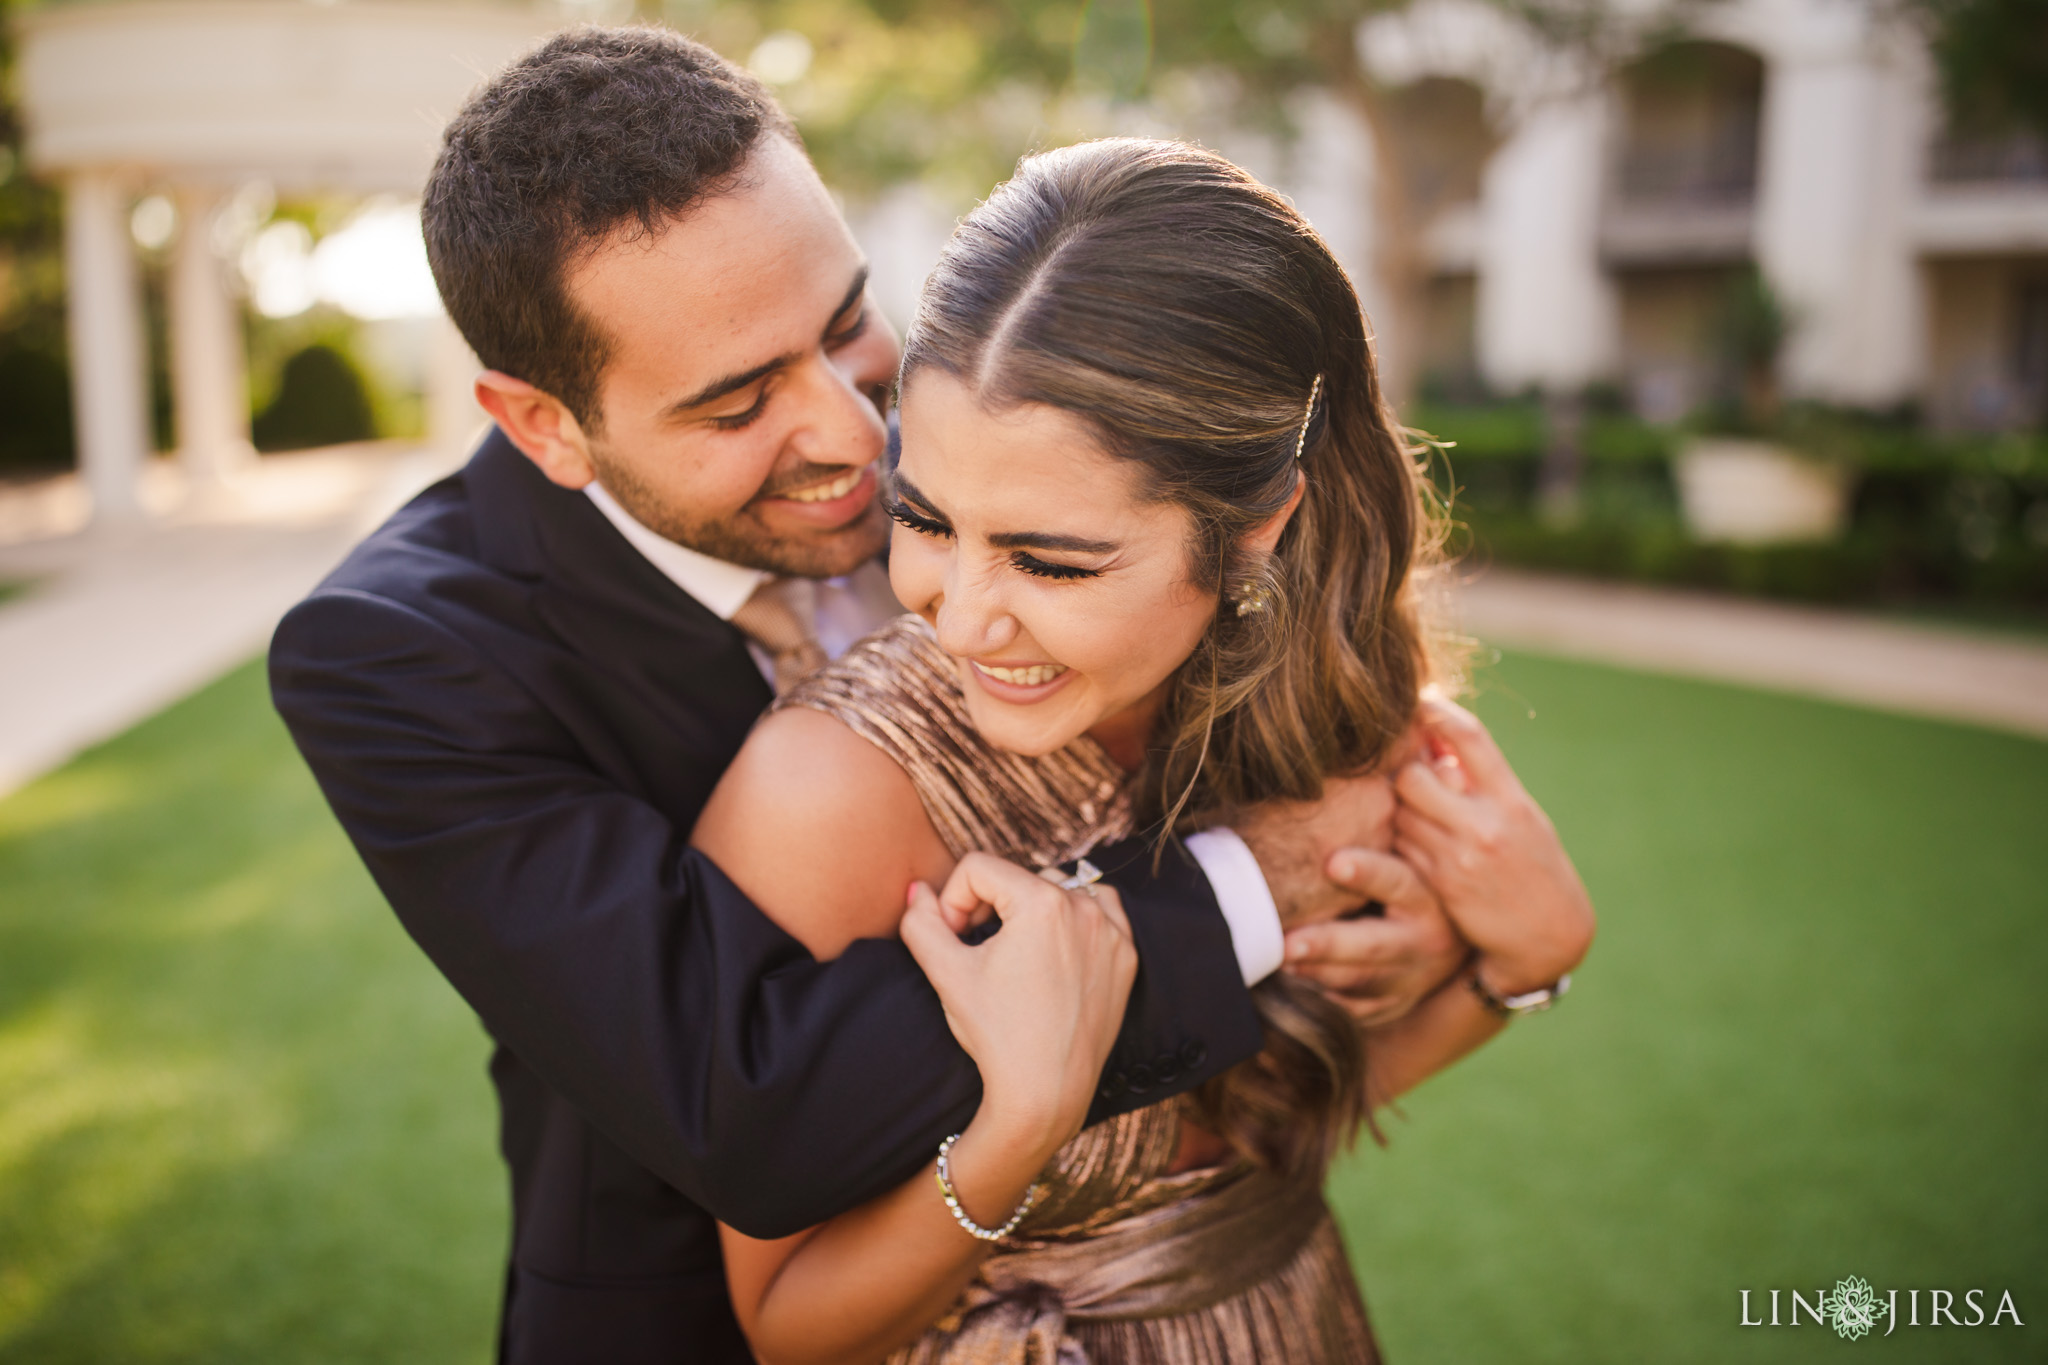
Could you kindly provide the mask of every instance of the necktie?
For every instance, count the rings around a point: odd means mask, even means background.
[[[775,692],[780,696],[829,660],[816,635],[816,584],[804,578],[772,578],[764,581],[732,617],[733,623],[765,649],[772,658]]]

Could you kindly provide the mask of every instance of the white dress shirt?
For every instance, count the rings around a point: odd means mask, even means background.
[[[1283,935],[1276,903],[1253,854],[1235,831],[1220,827],[1188,837],[1185,843],[1212,885],[1231,934],[1234,950],[1247,986],[1270,976],[1283,962]],[[725,562],[677,544],[640,523],[594,480],[584,488],[589,498],[635,549],[678,587],[723,620],[730,620],[770,573]],[[817,594],[817,642],[835,659],[872,630],[902,612],[880,563],[871,562],[849,575],[819,582]],[[749,647],[757,667],[772,685],[774,674],[770,655],[750,642]]]

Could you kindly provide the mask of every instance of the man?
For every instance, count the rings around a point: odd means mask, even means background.
[[[271,650],[273,695],[330,801],[403,923],[488,1025],[515,1205],[500,1358],[513,1362],[747,1360],[723,1287],[713,1216],[757,1237],[789,1234],[896,1186],[975,1110],[979,1081],[902,946],[862,942],[830,964],[815,963],[684,842],[701,806],[778,683],[784,685],[894,609],[873,563],[885,540],[874,491],[897,345],[866,299],[861,258],[781,111],[757,83],[698,45],[655,29],[586,29],[557,37],[486,84],[449,127],[424,206],[430,258],[451,314],[488,368],[476,391],[498,426],[467,466],[398,513],[283,621]],[[1140,844],[1097,855],[1125,900],[1141,971],[1092,1119],[1165,1098],[1253,1054],[1261,1041],[1245,987],[1279,965],[1282,928],[1367,899],[1381,882],[1328,883],[1325,865],[1387,812],[1382,788],[1349,783],[1312,810],[1266,814],[1243,841],[1219,830],[1153,867]],[[1454,973],[1463,951],[1426,897],[1405,896],[1383,920],[1317,926],[1325,978],[1379,1018],[1398,1013]]]

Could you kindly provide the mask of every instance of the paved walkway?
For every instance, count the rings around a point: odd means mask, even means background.
[[[261,650],[277,618],[324,574],[359,536],[448,465],[448,459],[404,446],[379,445],[266,457],[223,493],[204,501],[187,498],[172,467],[152,467],[143,492],[154,514],[144,526],[81,530],[87,504],[71,478],[0,489],[0,581],[28,581],[28,590],[0,604],[0,795],[146,717]],[[1466,628],[1489,643],[1658,671],[1708,677],[2048,736],[2048,646],[1846,614],[1493,570],[1460,593]]]
[[[361,535],[447,466],[447,460],[411,447],[382,444],[266,457],[224,489],[205,499],[188,498],[174,467],[151,467],[142,492],[151,519],[133,527],[81,529],[88,503],[70,477],[0,490],[0,581],[29,585],[0,605],[0,796],[153,713],[259,652],[279,616],[317,582]]]
[[[1632,668],[1717,679],[1913,714],[1966,721],[2048,737],[2048,645],[1954,627],[1897,622],[1863,615],[1701,594],[1493,570],[1461,590],[1460,607],[1465,629],[1489,644],[1609,663]]]

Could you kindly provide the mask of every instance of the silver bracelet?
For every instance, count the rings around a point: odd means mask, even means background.
[[[1001,1240],[1013,1232],[1042,1195],[1043,1187],[1035,1184],[1028,1189],[1023,1201],[1007,1221],[999,1228],[991,1230],[976,1223],[964,1210],[951,1181],[949,1155],[952,1148],[963,1134],[955,1133],[944,1140],[937,1151],[936,1178],[943,1200],[955,1219],[965,1231],[977,1239],[991,1242]]]

